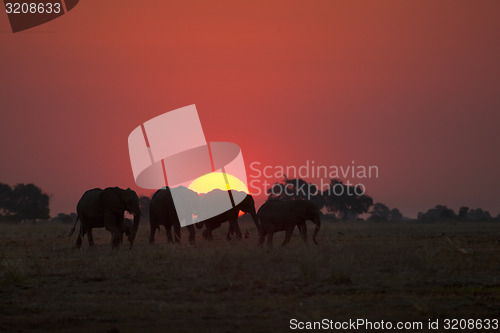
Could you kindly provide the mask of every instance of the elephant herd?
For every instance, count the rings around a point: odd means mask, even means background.
[[[317,244],[316,238],[321,226],[319,209],[311,202],[306,200],[282,201],[270,200],[263,204],[256,213],[254,198],[246,192],[214,190],[206,194],[201,195],[185,187],[172,188],[166,187],[156,191],[151,200],[149,210],[150,229],[149,242],[154,243],[156,232],[162,225],[165,229],[168,242],[180,242],[181,236],[180,227],[185,225],[189,233],[189,242],[193,244],[195,240],[195,227],[201,229],[205,227],[202,235],[205,240],[212,240],[212,231],[228,220],[229,226],[226,238],[230,239],[232,234],[236,234],[237,239],[242,239],[242,234],[238,224],[238,218],[240,212],[247,213],[252,217],[259,234],[259,245],[263,244],[267,235],[267,243],[271,247],[274,233],[280,231],[285,231],[284,247],[290,240],[296,225],[305,243],[307,239],[306,219],[312,221],[316,226],[313,236],[313,242]],[[110,187],[105,189],[96,188],[86,191],[82,196],[77,205],[77,219],[70,233],[72,235],[79,220],[80,228],[76,244],[77,248],[81,248],[83,236],[87,235],[89,246],[93,246],[92,228],[104,228],[112,234],[111,246],[116,249],[123,241],[123,235],[126,235],[132,249],[137,232],[141,215],[141,210],[137,193],[129,188],[125,190],[117,187]],[[224,209],[222,213],[205,213],[216,207],[220,207],[223,200],[228,198],[228,192],[231,199],[232,208]],[[133,220],[124,218],[124,212],[128,212],[134,216]],[[172,238],[172,227],[175,233]]]

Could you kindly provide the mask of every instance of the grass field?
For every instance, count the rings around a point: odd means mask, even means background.
[[[95,229],[96,247],[89,249],[85,238],[83,250],[74,249],[75,237],[67,238],[71,226],[59,224],[18,225],[0,224],[0,332],[138,332],[179,332],[198,331],[221,332],[254,332],[287,331],[292,317],[301,321],[357,319],[426,321],[433,318],[500,318],[500,223],[403,223],[385,224],[358,222],[329,223],[325,221],[318,237],[319,245],[303,245],[296,229],[290,245],[284,249],[279,246],[284,237],[284,233],[276,233],[274,249],[258,248],[255,228],[243,217],[242,230],[249,229],[251,238],[240,241],[224,239],[227,223],[216,231],[212,242],[203,241],[198,230],[196,245],[188,245],[185,230],[182,246],[166,244],[164,232],[158,235],[154,247],[147,243],[148,224],[142,222],[133,251],[124,246],[117,250],[111,250],[109,232]]]

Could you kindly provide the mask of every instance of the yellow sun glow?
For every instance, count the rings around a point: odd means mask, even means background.
[[[214,172],[202,176],[194,180],[188,187],[190,189],[196,192],[205,194],[215,189],[226,190],[230,190],[242,191],[248,193],[248,189],[246,185],[238,178],[226,173],[218,172]]]

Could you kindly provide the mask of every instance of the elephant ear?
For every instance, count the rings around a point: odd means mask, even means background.
[[[106,188],[101,194],[101,202],[105,208],[110,210],[116,214],[123,214],[125,210],[125,204],[122,199],[122,189],[114,187],[116,188]]]

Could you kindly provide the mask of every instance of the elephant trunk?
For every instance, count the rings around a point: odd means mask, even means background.
[[[316,240],[316,237],[320,229],[321,225],[321,221],[319,215],[316,221],[315,220],[316,227],[313,234],[313,241],[316,245],[318,244]]]

